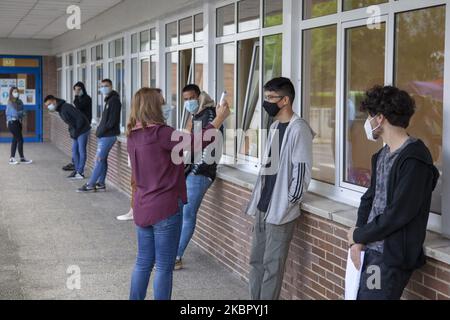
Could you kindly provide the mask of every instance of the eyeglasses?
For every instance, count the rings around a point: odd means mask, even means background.
[[[273,100],[278,98],[279,100],[278,102],[282,100],[281,99],[285,97],[286,96],[277,96],[269,95],[265,95],[264,98],[265,101],[273,101]]]

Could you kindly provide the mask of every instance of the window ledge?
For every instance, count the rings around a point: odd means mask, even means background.
[[[348,227],[355,226],[357,218],[357,208],[340,202],[335,201],[319,195],[308,192],[304,197],[301,206],[301,210]],[[426,256],[450,265],[450,240],[428,230],[424,246]],[[236,168],[228,166],[218,166],[217,178],[230,182],[246,189],[253,190],[255,184],[257,179],[257,175],[242,171]]]

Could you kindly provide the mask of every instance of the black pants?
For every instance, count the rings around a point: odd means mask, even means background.
[[[408,283],[412,273],[412,271],[386,266],[383,262],[382,255],[383,254],[373,250],[367,249],[365,253],[361,276],[359,292],[358,293],[357,300],[400,300],[404,289]]]
[[[13,136],[11,147],[11,158],[15,158],[16,150],[18,149],[19,154],[21,158],[24,158],[23,146],[24,138],[23,140],[22,129],[22,125],[20,121],[16,120],[14,121],[9,121],[8,124],[8,128],[12,134]]]

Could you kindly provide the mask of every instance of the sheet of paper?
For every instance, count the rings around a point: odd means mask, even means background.
[[[346,271],[345,282],[345,300],[356,300],[359,288],[361,274],[361,270],[363,265],[364,259],[364,251],[361,252],[361,261],[360,268],[358,271],[351,260],[350,250],[349,248],[348,254]]]

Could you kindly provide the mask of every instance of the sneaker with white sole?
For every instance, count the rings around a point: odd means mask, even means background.
[[[21,158],[20,161],[21,164],[29,164],[33,163],[33,161],[25,158]]]
[[[127,213],[123,215],[117,216],[117,220],[123,221],[127,221],[132,220],[134,219],[133,215],[133,211],[131,208],[130,211]]]
[[[76,176],[77,172],[76,171],[72,171],[70,175],[66,177],[69,179],[72,179]]]
[[[183,269],[183,265],[182,260],[181,258],[176,258],[174,269],[175,270],[179,270]]]
[[[68,177],[71,180],[81,180],[85,179],[85,178],[84,174],[81,174],[76,172],[74,175],[72,172],[72,175]]]
[[[95,187],[91,187],[87,182],[86,184],[81,187],[82,188],[77,189],[77,192],[80,193],[89,193],[94,192],[96,191]]]
[[[97,183],[95,186],[96,191],[106,191],[106,185],[101,183]]]
[[[20,163],[14,158],[10,158],[9,163],[11,165],[16,165]]]

